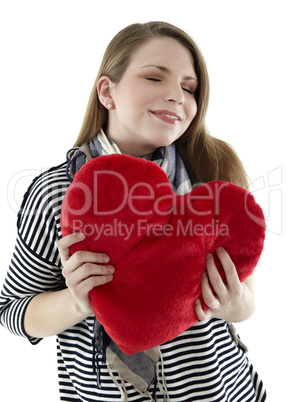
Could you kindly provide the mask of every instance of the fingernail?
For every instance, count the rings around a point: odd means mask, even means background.
[[[80,232],[76,232],[75,235],[77,238],[83,238],[84,236],[84,234]]]
[[[211,306],[209,307],[213,309],[214,309],[218,308],[220,304],[218,300],[215,299]]]
[[[111,266],[109,267],[108,268],[108,272],[110,273],[114,273],[115,272],[115,268]]]
[[[219,247],[215,250],[218,252],[221,252],[225,249],[223,247]]]
[[[105,262],[109,262],[110,259],[108,255],[103,255],[103,261]]]
[[[211,258],[212,256],[211,252],[210,254],[209,252],[206,257],[207,259],[207,260]]]

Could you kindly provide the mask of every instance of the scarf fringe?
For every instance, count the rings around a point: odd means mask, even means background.
[[[117,380],[117,379],[113,373],[111,368],[108,364],[107,366],[108,372],[114,383],[120,392],[121,396],[121,401],[124,402],[128,402],[128,396],[125,382],[122,378],[120,384]],[[158,402],[158,400],[156,397],[156,388],[157,384],[161,385],[160,384],[157,380],[155,386],[155,388],[153,394],[152,394],[148,391],[145,392],[145,393],[139,390],[137,390],[140,394],[142,396],[149,398],[149,400],[154,402]],[[169,401],[169,400],[165,394],[164,397],[163,401],[165,402]]]
[[[92,363],[94,376],[95,374],[97,378],[97,386],[100,390],[102,388],[101,379],[101,370],[99,360],[99,356],[101,356],[101,363],[104,364],[106,363],[106,350],[107,346],[106,341],[106,334],[102,326],[98,332],[99,335],[101,340],[101,350],[98,349],[96,345],[96,321],[95,319],[94,326],[94,335],[92,340],[93,354],[93,359]]]
[[[107,367],[109,374],[117,388],[118,388],[121,394],[121,401],[126,402],[128,402],[128,396],[124,380],[122,379],[121,378],[121,383],[118,382],[111,369],[109,365],[107,363]]]
[[[249,350],[247,346],[240,338],[234,325],[230,322],[228,322],[228,327],[231,334],[232,338],[237,346],[241,348],[246,354]]]
[[[161,360],[161,371],[160,376],[162,383],[159,380],[158,383],[159,389],[162,394],[164,399],[162,400],[165,402],[169,402],[170,400],[168,391],[166,381],[164,370],[164,365],[162,353],[160,358]]]
[[[145,393],[135,387],[134,388],[143,396],[154,402],[158,402],[157,393],[158,388],[162,396],[162,402],[170,402],[170,399],[167,387],[164,371],[164,364],[162,355],[161,353],[160,364],[155,364],[159,367],[158,374],[155,366],[155,376],[153,382],[152,381],[153,389],[151,393],[148,389]],[[102,388],[101,379],[101,369],[99,361],[101,355],[101,363],[104,364],[106,363],[106,358],[105,354],[101,354],[95,347],[95,343],[94,341],[93,354],[93,371],[96,376],[97,380],[97,388],[100,389]],[[121,382],[120,384],[113,372],[113,368],[108,364],[106,364],[108,372],[113,382],[116,386],[120,392],[122,402],[128,402],[128,397],[125,380],[120,378]]]

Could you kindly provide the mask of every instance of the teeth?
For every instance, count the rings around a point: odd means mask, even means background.
[[[178,120],[178,117],[167,114],[161,113],[161,115],[163,115],[172,119]]]

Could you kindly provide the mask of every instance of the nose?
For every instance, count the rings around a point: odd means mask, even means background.
[[[184,102],[184,95],[183,91],[181,87],[177,85],[173,86],[170,86],[167,91],[165,97],[165,101],[168,102],[174,103],[180,105],[182,105]]]

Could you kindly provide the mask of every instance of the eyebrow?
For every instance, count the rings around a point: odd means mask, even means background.
[[[165,73],[170,73],[170,71],[167,67],[155,65],[151,64],[153,65],[146,65],[141,67],[141,68],[154,67],[160,70]],[[199,81],[198,80],[196,77],[191,76],[186,76],[185,75],[184,80],[188,81],[187,80]]]

